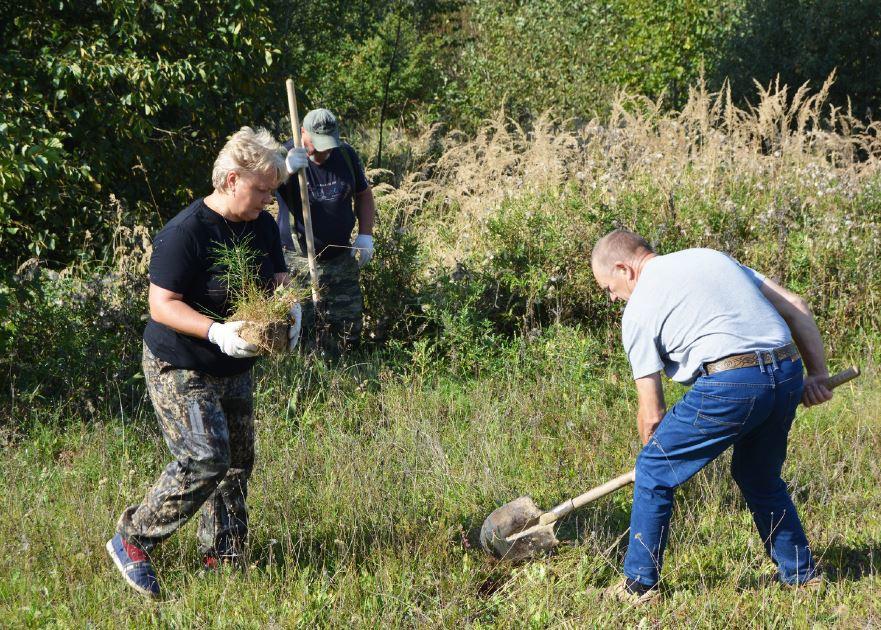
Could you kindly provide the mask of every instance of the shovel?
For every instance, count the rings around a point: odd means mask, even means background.
[[[554,533],[554,525],[558,520],[585,505],[634,482],[635,471],[631,470],[574,498],[569,499],[546,512],[541,512],[530,496],[522,496],[494,510],[483,523],[480,534],[481,545],[485,551],[500,560],[515,562],[522,561],[540,553],[552,550],[559,542]],[[827,386],[832,389],[855,378],[860,375],[860,367],[854,366],[830,377]]]
[[[304,222],[305,237],[307,246],[307,260],[310,274],[313,305],[317,308],[319,303],[319,285],[311,213],[309,201],[308,188],[306,169],[300,169],[297,174],[301,198],[301,205]],[[288,98],[289,112],[294,147],[300,148],[304,146],[301,137],[301,132],[298,114],[296,95],[293,80],[289,78],[286,81],[286,89]],[[297,238],[295,233],[292,238]]]

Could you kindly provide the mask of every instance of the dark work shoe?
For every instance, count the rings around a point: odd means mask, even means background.
[[[651,587],[625,577],[617,583],[609,587],[606,591],[607,596],[614,598],[620,602],[634,606],[638,606],[650,603],[659,597],[660,591],[657,584]]]
[[[106,543],[106,548],[115,565],[121,573],[126,582],[140,594],[152,598],[158,598],[160,593],[159,584],[148,557],[144,551],[134,545],[127,543],[118,532],[113,538]]]

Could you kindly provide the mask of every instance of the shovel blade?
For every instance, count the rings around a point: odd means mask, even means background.
[[[500,560],[518,562],[553,549],[559,542],[553,531],[553,525],[549,525],[512,542],[505,540],[509,537],[537,524],[540,517],[543,513],[529,496],[523,496],[494,510],[483,523],[480,534],[481,544],[485,551]]]

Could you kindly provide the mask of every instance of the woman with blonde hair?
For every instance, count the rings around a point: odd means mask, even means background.
[[[192,203],[164,226],[154,240],[149,272],[149,320],[144,332],[143,370],[153,406],[166,442],[174,457],[139,505],[128,506],[119,519],[116,535],[105,546],[127,583],[144,596],[159,597],[159,584],[148,557],[153,549],[202,509],[197,538],[206,568],[215,568],[220,562],[239,561],[247,535],[247,484],[254,462],[254,431],[252,367],[258,350],[238,335],[243,322],[223,322],[230,314],[230,295],[224,279],[225,269],[217,260],[218,249],[245,243],[258,255],[258,275],[266,292],[288,282],[277,223],[263,208],[272,200],[275,189],[288,178],[284,151],[267,130],[243,127],[230,137],[215,160],[212,175],[213,193]],[[296,344],[299,332],[299,306],[290,313],[295,320],[289,331],[291,349]]]

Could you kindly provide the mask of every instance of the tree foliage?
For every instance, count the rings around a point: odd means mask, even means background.
[[[240,125],[257,122],[267,113],[266,82],[276,75],[272,65],[279,51],[271,41],[272,23],[266,7],[252,0],[143,3],[126,0],[110,0],[96,3],[29,2],[3,27],[2,84],[3,145],[0,151],[3,176],[0,203],[0,244],[6,261],[31,254],[66,258],[82,245],[85,233],[106,239],[108,195],[113,194],[128,202],[135,221],[179,207],[209,181],[211,164],[220,139]]]
[[[713,57],[714,45],[729,31],[734,15],[735,0],[575,0],[550,0],[512,3],[493,0],[473,0],[464,9],[461,52],[450,72],[456,79],[450,103],[458,116],[477,120],[490,115],[504,105],[517,117],[550,109],[575,116],[591,116],[607,107],[612,93],[620,87],[656,98],[666,96],[667,105],[678,106],[685,100],[687,86],[698,78],[704,64]]]
[[[741,97],[754,93],[754,80],[766,86],[779,76],[781,84],[799,86],[808,81],[816,90],[834,70],[837,77],[830,94],[831,101],[842,108],[852,104],[854,115],[867,116],[881,109],[881,4],[875,0],[745,0],[736,28],[720,45],[719,63],[714,70],[717,84],[730,77],[734,94]]]
[[[110,195],[127,203],[131,221],[157,226],[207,190],[212,163],[225,137],[243,125],[266,125],[286,136],[290,130],[278,124],[287,112],[283,79],[293,75],[304,97],[301,108],[322,104],[340,112],[350,124],[367,123],[378,113],[390,52],[389,31],[400,18],[404,27],[397,57],[398,67],[390,86],[393,114],[399,114],[407,104],[425,99],[434,75],[429,43],[418,36],[419,29],[429,28],[431,13],[448,5],[439,3],[348,3],[341,0],[320,3],[260,2],[253,0],[171,0],[163,3],[128,0],[102,0],[92,3],[71,3],[64,0],[26,0],[9,19],[0,19],[0,63],[5,68],[0,78],[0,251],[6,268],[34,254],[61,264],[70,260],[89,243],[109,243]]]
[[[285,139],[289,133],[283,78],[295,77],[302,111],[321,105],[339,113],[344,129],[375,128],[382,118],[406,127],[418,118],[471,129],[503,108],[522,122],[547,109],[563,117],[589,118],[605,110],[620,87],[676,107],[685,100],[687,89],[704,71],[716,88],[729,76],[736,97],[754,94],[752,78],[766,84],[779,73],[784,84],[821,83],[834,68],[838,74],[830,99],[840,107],[852,102],[857,116],[876,111],[881,101],[881,6],[876,0],[716,0],[395,0],[327,0],[319,3],[287,0],[169,0],[163,3],[121,0],[72,3],[67,0],[24,0],[14,8],[0,8],[0,204],[0,272],[7,272],[32,255],[62,266],[84,252],[109,243],[113,197],[125,203],[130,221],[156,227],[208,189],[211,165],[224,138],[243,125],[265,125]]]

